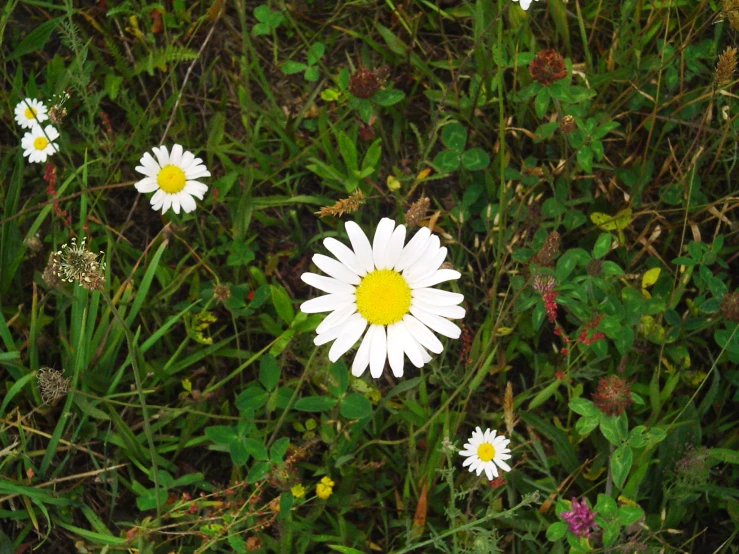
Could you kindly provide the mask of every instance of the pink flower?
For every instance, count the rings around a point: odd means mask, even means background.
[[[571,510],[559,514],[560,517],[569,524],[569,531],[578,537],[582,536],[590,538],[591,529],[597,527],[594,521],[595,514],[587,505],[584,498],[580,503],[573,497],[571,503]]]

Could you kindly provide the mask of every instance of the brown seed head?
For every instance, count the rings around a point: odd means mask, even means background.
[[[221,302],[224,302],[231,298],[231,294],[230,289],[228,286],[221,284],[217,284],[214,289],[213,296],[215,299]]]
[[[739,0],[722,0],[722,9],[721,9],[723,16],[729,23],[730,28],[735,31],[739,31]]]
[[[737,65],[737,52],[736,48],[729,46],[724,51],[719,57],[715,73],[715,81],[718,86],[726,85],[731,81]]]
[[[56,252],[52,252],[49,257],[49,259],[42,275],[42,279],[47,286],[47,287],[52,288],[59,286],[61,283],[58,273],[60,268],[59,265],[59,258]]]
[[[629,384],[619,377],[614,375],[600,379],[596,392],[593,396],[593,402],[605,415],[620,415],[629,406],[633,403],[630,394],[630,388]]]
[[[412,227],[416,225],[425,218],[427,212],[430,206],[430,200],[426,197],[422,197],[414,202],[405,213],[405,222],[408,227]]]
[[[570,115],[566,115],[559,121],[559,128],[560,132],[564,134],[568,134],[575,130],[576,126],[576,122],[574,117]]]
[[[362,66],[360,66],[350,77],[348,87],[349,92],[354,96],[358,98],[366,99],[371,97],[379,90],[381,83],[376,74]]]
[[[321,207],[323,208],[314,214],[320,217],[333,216],[340,216],[346,213],[350,213],[354,212],[364,203],[365,199],[362,191],[358,189],[347,198],[338,200],[334,205]]]
[[[567,73],[563,57],[555,49],[546,49],[539,52],[529,65],[529,71],[532,78],[536,81],[545,86],[549,86],[555,81],[566,77]]]
[[[560,234],[556,231],[551,231],[547,236],[543,245],[537,253],[532,257],[531,262],[543,267],[552,267],[554,258],[559,251],[561,243],[561,239]]]
[[[42,400],[47,404],[51,404],[55,400],[64,396],[68,392],[70,380],[63,377],[61,372],[55,369],[46,367],[42,367],[38,371],[37,375],[38,385]]]

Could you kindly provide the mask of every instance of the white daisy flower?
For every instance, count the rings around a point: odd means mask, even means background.
[[[201,200],[208,189],[207,185],[195,180],[204,177],[208,177],[212,174],[207,170],[201,159],[195,157],[190,151],[184,151],[181,145],[175,143],[170,154],[165,146],[151,148],[156,159],[148,152],[144,154],[135,170],[146,176],[135,184],[136,189],[141,193],[155,192],[150,201],[152,208],[157,211],[161,208],[163,215],[171,206],[175,213],[179,214],[181,208],[186,213],[194,211],[196,206],[193,196]]]
[[[59,132],[51,125],[47,125],[44,129],[39,125],[35,125],[30,132],[26,132],[21,140],[21,146],[24,150],[23,155],[29,158],[29,162],[36,163],[45,163],[48,157],[58,151],[58,147],[54,142],[59,136]]]
[[[483,433],[479,425],[473,432],[470,440],[458,454],[467,458],[463,463],[463,468],[469,465],[470,472],[475,472],[479,476],[484,470],[489,481],[499,476],[498,468],[505,471],[511,471],[511,467],[504,461],[511,458],[510,449],[506,447],[511,441],[500,435],[496,437],[496,431],[488,429]]]
[[[520,7],[524,10],[528,10],[533,0],[512,0],[515,2],[520,2]]]
[[[380,378],[387,359],[395,376],[402,377],[406,355],[417,368],[431,360],[430,352],[438,355],[444,348],[432,331],[456,340],[461,334],[460,328],[449,320],[464,318],[465,310],[457,305],[465,299],[462,294],[431,288],[439,283],[459,278],[462,274],[450,269],[440,269],[448,250],[440,246],[440,239],[427,228],[421,228],[404,247],[406,228],[384,217],[378,224],[372,245],[358,224],[350,221],[345,226],[353,249],[332,238],[324,239],[324,245],[337,259],[318,254],[313,256],[313,263],[330,277],[309,273],[301,275],[301,280],[329,294],[302,303],[301,310],[306,313],[331,312],[317,328],[316,346],[334,341],[328,357],[334,363],[364,335],[352,365],[352,374],[360,377],[368,367],[373,378]]]
[[[15,106],[15,121],[23,128],[31,128],[48,119],[47,108],[41,101],[33,99],[27,98]]]

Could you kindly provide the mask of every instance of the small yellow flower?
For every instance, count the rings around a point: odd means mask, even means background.
[[[323,499],[327,499],[332,493],[332,489],[335,483],[327,476],[322,478],[320,483],[316,485],[316,494],[319,498]]]
[[[303,485],[302,484],[298,484],[290,488],[291,492],[295,498],[299,498],[303,497],[305,493],[305,489]]]

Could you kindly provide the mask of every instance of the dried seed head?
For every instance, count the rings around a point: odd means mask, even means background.
[[[61,95],[55,95],[52,99],[52,105],[48,113],[49,118],[52,123],[56,125],[61,125],[65,116],[67,115],[67,109],[62,105],[71,97],[64,91]]]
[[[724,295],[719,308],[721,315],[726,319],[733,322],[739,322],[739,292],[735,292],[730,294],[728,293],[724,294]]]
[[[103,289],[105,283],[104,272],[107,264],[103,261],[104,253],[94,254],[85,249],[85,239],[77,246],[76,239],[72,239],[70,246],[66,244],[57,253],[59,270],[56,272],[62,281],[75,282],[91,291]]]
[[[727,84],[731,81],[737,65],[737,52],[736,48],[729,46],[724,51],[719,57],[715,73],[715,81],[718,86],[722,86]]]
[[[591,259],[586,265],[586,271],[588,275],[593,277],[598,276],[602,273],[602,261],[599,259]]]
[[[375,72],[369,70],[361,66],[350,76],[348,87],[349,92],[355,97],[365,99],[372,97],[379,89],[381,85],[381,81]]]
[[[504,418],[508,435],[511,435],[518,420],[515,416],[514,411],[514,402],[511,382],[508,380],[506,387],[503,404],[504,412]]]
[[[536,56],[529,65],[529,71],[532,78],[536,81],[545,86],[549,86],[555,81],[568,76],[563,57],[555,49],[546,49],[538,52]]]
[[[60,269],[59,262],[59,257],[56,252],[52,252],[49,257],[49,259],[42,275],[42,279],[47,286],[47,287],[52,288],[56,287],[61,284],[61,280],[59,277],[58,273]]]
[[[43,249],[43,244],[38,235],[34,235],[24,239],[25,246],[35,254],[39,252]]]
[[[576,126],[576,122],[574,117],[570,115],[566,115],[559,121],[559,128],[560,132],[564,134],[568,134],[575,130]]]
[[[426,197],[422,197],[414,202],[405,213],[405,222],[407,227],[412,227],[416,225],[425,218],[427,212],[430,206],[430,200]]]
[[[324,206],[317,212],[314,214],[320,217],[333,216],[340,216],[346,213],[353,213],[364,203],[365,199],[362,191],[358,189],[347,198],[338,200],[333,206]]]
[[[38,369],[37,377],[39,390],[43,401],[47,404],[51,404],[55,400],[64,396],[69,390],[70,379],[66,379],[62,376],[62,372],[52,368],[45,367]]]
[[[543,267],[552,267],[555,255],[559,252],[561,241],[560,234],[556,231],[551,231],[547,236],[543,245],[537,253],[532,257],[531,262]]]
[[[231,294],[230,289],[228,286],[221,284],[217,284],[214,289],[213,296],[215,299],[221,302],[225,302],[231,298]]]
[[[722,9],[721,9],[723,16],[729,23],[730,28],[735,31],[739,31],[739,0],[722,0]]]
[[[593,402],[605,415],[620,415],[629,406],[633,403],[630,394],[630,385],[618,376],[612,375],[600,379],[596,392],[593,396]]]

